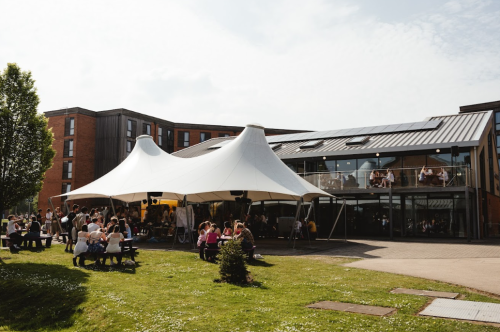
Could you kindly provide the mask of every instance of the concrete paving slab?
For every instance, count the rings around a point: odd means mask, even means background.
[[[458,297],[459,293],[443,292],[437,291],[419,290],[413,289],[397,288],[393,290],[392,289],[391,293],[396,294],[404,294],[413,295],[424,296],[441,298],[445,298],[454,299]]]
[[[469,301],[463,301],[448,299],[436,299],[426,308],[422,312],[418,313],[423,316],[429,316],[447,318],[494,323],[500,323],[500,304]]]
[[[328,301],[324,301],[316,303],[306,306],[309,308],[330,310],[347,312],[379,316],[383,316],[390,315],[397,310],[394,308],[380,307],[376,306],[362,305],[347,303],[336,302]]]
[[[500,258],[487,258],[433,259],[366,259],[346,264],[345,266],[406,275],[441,281],[464,286],[494,294],[500,295],[500,284],[497,279],[500,274]]]

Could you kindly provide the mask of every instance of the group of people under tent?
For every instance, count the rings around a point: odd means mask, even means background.
[[[212,223],[209,221],[202,222],[198,227],[198,236],[197,247],[198,245],[200,259],[205,260],[205,248],[212,249],[218,249],[220,244],[219,239],[232,240],[240,241],[241,243],[242,249],[252,249],[255,243],[254,238],[252,233],[245,223],[240,222],[239,220],[235,220],[232,226],[229,221],[224,222],[224,229],[222,232],[216,223]],[[214,256],[206,256],[207,260],[213,260]]]

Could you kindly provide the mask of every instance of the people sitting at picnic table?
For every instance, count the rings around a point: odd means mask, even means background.
[[[233,232],[232,228],[231,230],[231,225],[229,221],[225,221],[224,224],[224,228],[225,226],[223,233],[224,236],[232,236]]]
[[[73,252],[74,254],[73,262],[76,263],[76,258],[81,254],[87,252],[88,249],[87,240],[89,238],[88,227],[87,225],[83,225],[81,231],[78,232],[77,237],[78,235],[78,240]],[[79,264],[84,266],[84,258],[80,258]]]
[[[387,186],[391,187],[395,180],[392,170],[388,169],[388,171],[387,176],[383,179],[382,180],[382,186],[383,188],[387,188]]]
[[[199,236],[198,238],[197,245],[199,249],[199,255],[202,260],[206,259],[205,258],[204,252],[206,241],[207,233],[210,227],[210,222],[206,221],[199,224],[198,231]]]
[[[242,223],[237,223],[236,227],[237,229],[237,233],[239,233],[235,236],[235,240],[241,240],[241,244],[243,249],[251,249],[254,245],[254,240],[253,236],[251,232],[247,227],[246,229]]]
[[[26,237],[39,237],[40,235],[41,230],[41,226],[39,222],[37,221],[36,217],[31,217],[31,221],[28,223],[26,227],[27,233],[25,236]]]
[[[112,226],[114,229],[114,227],[117,223],[118,222],[118,218],[116,216],[112,216],[114,217],[111,217],[110,222],[108,224],[105,232],[107,233],[105,234],[109,234],[111,231]]]
[[[87,251],[91,253],[100,253],[105,251],[105,250],[104,246],[100,243],[101,239],[102,241],[106,241],[107,239],[105,234],[99,229],[89,233],[89,242],[88,249]],[[83,225],[82,228],[83,230]]]
[[[21,219],[14,219],[14,215],[8,215],[8,220],[7,233],[10,239],[10,250],[14,249],[17,250],[21,250],[21,245],[23,241],[22,236],[17,233],[18,230],[21,230],[21,227],[16,223],[23,220]]]
[[[106,248],[106,252],[109,253],[117,253],[121,252],[120,243],[124,240],[124,236],[122,232],[120,232],[120,227],[117,225],[115,225],[112,230],[112,231],[108,236],[107,238],[108,244]],[[114,260],[113,262],[113,257],[111,254],[110,259],[110,265],[115,265]],[[119,260],[118,263],[120,263]]]
[[[25,236],[24,237],[27,241],[31,238],[37,238],[40,236],[41,228],[42,228],[40,224],[36,219],[36,217],[31,217],[32,220],[27,224],[26,228],[27,232]],[[41,246],[41,241],[37,239],[37,247]],[[31,242],[30,240],[29,247],[31,247]]]
[[[120,219],[119,222],[119,227],[120,233],[122,233],[123,234],[125,238],[132,238],[132,232],[130,226],[126,223],[125,219]]]
[[[97,223],[98,219],[97,218],[93,218],[91,223],[87,225],[88,231],[90,233],[96,230],[101,229],[101,228]],[[83,225],[82,228],[83,230]]]
[[[217,238],[218,240],[221,236],[220,230],[216,224],[212,223],[210,227],[206,236],[206,247],[209,249],[218,249],[218,245]],[[208,256],[207,254],[207,260],[212,260],[216,257],[212,255]]]

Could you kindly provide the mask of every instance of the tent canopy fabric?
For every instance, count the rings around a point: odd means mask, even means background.
[[[247,125],[244,131],[234,140],[214,152],[193,158],[180,158],[169,155],[157,147],[150,136],[139,136],[134,149],[124,162],[103,177],[83,187],[67,193],[68,199],[74,199],[90,197],[111,197],[128,202],[145,199],[148,192],[163,193],[156,198],[173,199],[182,199],[186,194],[188,202],[231,201],[235,199],[231,191],[247,191],[247,197],[253,201],[272,200],[298,200],[302,197],[306,202],[321,196],[332,197],[332,196],[306,181],[286,166],[276,155],[267,142],[263,127],[259,125]]]

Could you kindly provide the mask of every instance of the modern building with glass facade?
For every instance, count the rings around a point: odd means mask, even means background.
[[[278,157],[293,170],[308,181],[333,195],[337,198],[320,198],[315,201],[314,218],[318,226],[318,235],[324,237],[329,235],[338,212],[345,202],[346,209],[334,232],[338,237],[346,232],[348,236],[373,236],[396,237],[418,236],[451,237],[475,239],[500,235],[499,167],[497,149],[495,114],[491,109],[453,115],[432,117],[420,122],[296,134],[279,135],[268,137],[268,141]],[[212,139],[175,153],[178,157],[192,157],[211,152],[223,142],[235,137]],[[286,202],[267,202],[261,205],[269,219],[293,215],[293,206]],[[427,169],[421,175],[424,165]]]

